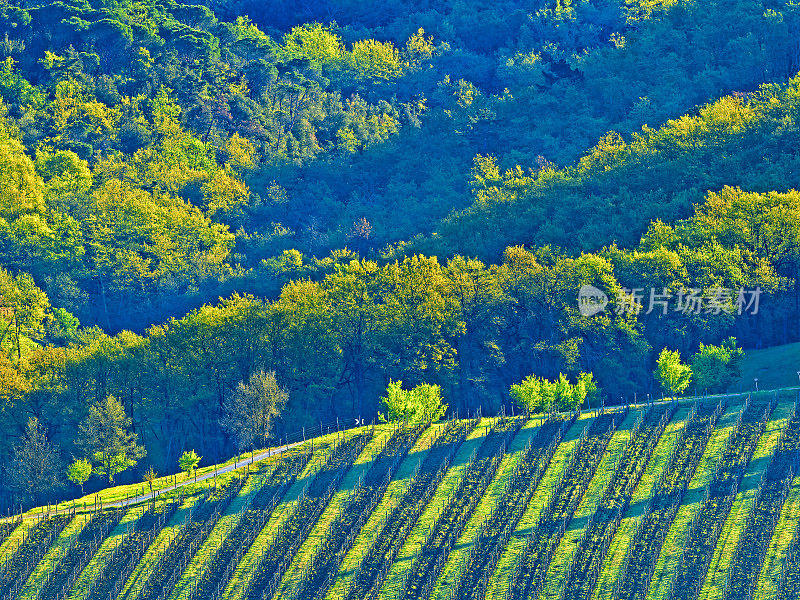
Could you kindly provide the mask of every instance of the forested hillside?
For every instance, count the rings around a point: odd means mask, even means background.
[[[279,436],[332,419],[375,418],[389,381],[439,385],[451,410],[497,412],[510,405],[509,387],[532,375],[554,381],[591,373],[607,404],[664,392],[653,372],[662,349],[679,350],[684,358],[731,355],[731,350],[800,341],[800,194],[800,9],[790,1],[598,0],[549,1],[412,0],[291,2],[235,0],[186,5],[168,0],[0,1],[0,458],[12,460],[33,416],[64,461],[81,455],[79,427],[108,396],[118,399],[151,464],[163,470],[191,447],[210,459],[231,453],[238,440],[222,423],[238,389],[259,373],[272,373],[288,397],[274,418],[272,434]],[[604,311],[586,315],[576,299],[586,285],[608,298]],[[680,391],[722,391],[734,379],[728,375],[694,379]],[[675,310],[645,310],[652,291],[679,301]],[[680,305],[689,290],[707,304]]]

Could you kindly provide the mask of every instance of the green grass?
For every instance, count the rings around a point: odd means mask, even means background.
[[[169,544],[177,535],[181,526],[187,518],[192,507],[198,502],[199,496],[191,496],[184,501],[167,524],[152,543],[124,586],[119,598],[126,600],[136,600],[153,566],[164,551],[168,548]]]
[[[74,508],[79,512],[90,512],[94,510],[95,500],[106,505],[149,493],[149,487],[145,482],[107,487],[95,493],[87,494],[81,497],[50,506],[49,510],[66,510]],[[202,493],[213,488],[222,481],[229,479],[232,475],[228,473],[218,477],[215,483],[214,478],[186,485],[177,490],[158,495],[160,499]],[[250,460],[251,452],[246,452],[214,465],[207,465],[196,469],[197,477],[215,472],[215,470],[235,464],[240,465],[235,469],[240,472],[247,470],[248,466],[242,462]],[[153,491],[160,491],[177,483],[193,482],[195,475],[189,476],[182,471],[154,480]],[[337,436],[336,432],[314,438],[314,444],[327,447]],[[271,457],[253,464],[248,469],[258,471],[279,458]],[[47,507],[36,507],[23,514],[27,517],[32,517],[47,511]],[[346,435],[350,436],[369,427],[348,430]],[[310,448],[311,440],[298,444],[298,448]],[[254,451],[258,454],[274,447],[272,447]]]
[[[730,387],[730,391],[748,391],[754,389],[754,379],[758,378],[759,389],[776,389],[784,387],[794,387],[800,385],[797,373],[800,368],[800,342],[756,350],[746,350],[741,366],[741,376]]]
[[[310,461],[273,512],[265,526],[255,540],[253,544],[243,557],[226,589],[225,597],[231,600],[239,600],[257,565],[262,555],[263,550],[267,547],[275,532],[290,514],[305,486],[312,480],[314,475],[324,464],[331,451],[329,445],[337,436],[333,435],[322,438],[317,438],[314,442],[314,453]],[[376,426],[377,437],[382,427]]]
[[[24,534],[35,524],[35,520],[27,520],[19,524],[15,529],[3,542],[0,546],[0,562],[4,561],[13,554],[20,544]]]
[[[241,516],[241,511],[251,497],[257,493],[266,478],[266,473],[249,478],[238,495],[234,498],[220,517],[218,521],[187,567],[170,596],[170,600],[180,600],[187,598],[193,587],[199,579],[208,563],[213,557],[216,551],[220,548],[225,537],[236,524]]]
[[[402,578],[409,567],[414,556],[420,551],[427,532],[434,524],[443,507],[452,493],[457,487],[464,473],[473,450],[477,450],[485,438],[487,428],[491,423],[491,419],[483,419],[469,435],[457,453],[450,469],[446,474],[429,504],[423,512],[398,555],[381,589],[378,597],[382,600],[391,600],[399,592]]]

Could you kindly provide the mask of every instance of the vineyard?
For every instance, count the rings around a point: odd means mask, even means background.
[[[65,513],[9,516],[0,523],[0,600],[546,600],[745,600],[800,597],[800,409],[795,390],[564,414],[484,417],[422,425],[387,424],[337,431],[288,447],[278,454],[130,506],[76,506]]]

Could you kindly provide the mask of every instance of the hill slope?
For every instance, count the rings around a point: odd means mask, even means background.
[[[452,421],[412,429],[383,426],[343,432],[301,444],[250,469],[238,471],[148,505],[23,521],[0,529],[0,594],[5,598],[124,599],[128,600],[213,598],[240,599],[381,598],[546,599],[676,598],[791,597],[799,574],[797,562],[786,558],[797,544],[796,514],[800,508],[800,478],[793,475],[800,445],[800,420],[793,391],[709,399],[705,404],[667,404],[546,419],[521,417]]]

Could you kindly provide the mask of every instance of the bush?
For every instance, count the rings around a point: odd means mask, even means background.
[[[699,351],[692,357],[691,368],[698,389],[713,392],[724,392],[740,374],[740,363],[743,357],[743,349],[737,346],[736,338],[730,337],[719,346],[705,345],[701,343]]]
[[[572,385],[564,374],[560,374],[558,380],[552,381],[532,375],[528,377],[519,384],[511,385],[510,394],[519,407],[526,408],[531,412],[548,412],[552,410],[568,411],[578,409],[585,401],[589,406],[599,403],[600,393],[591,373],[579,373],[576,384]]]
[[[402,390],[402,381],[389,381],[386,397],[381,398],[382,403],[386,409],[387,413],[379,413],[380,419],[385,422],[404,421],[411,423],[430,423],[439,419],[445,415],[448,405],[442,403],[441,389],[439,385],[421,384],[410,390]]]

